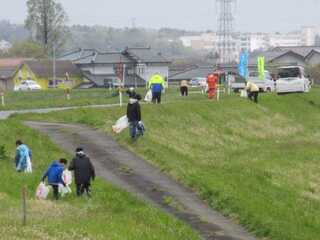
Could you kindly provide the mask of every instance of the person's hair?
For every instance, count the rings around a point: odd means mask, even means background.
[[[78,147],[76,150],[76,152],[80,152],[84,150],[83,149],[82,147]]]
[[[67,160],[63,158],[62,158],[58,161],[62,164],[67,165],[68,161],[69,160]]]
[[[16,143],[16,145],[22,145],[23,143],[21,140],[17,140]]]

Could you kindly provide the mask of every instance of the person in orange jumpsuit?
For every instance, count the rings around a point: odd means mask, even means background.
[[[208,90],[208,97],[209,99],[213,99],[215,97],[216,93],[218,80],[218,76],[215,74],[209,74],[207,78]]]

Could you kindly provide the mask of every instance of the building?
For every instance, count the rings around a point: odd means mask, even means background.
[[[20,85],[22,81],[28,80],[32,80],[37,82],[43,89],[47,89],[51,86],[53,86],[53,62],[49,60],[40,60],[24,59],[16,58],[14,59],[0,59],[0,88],[5,91],[14,90],[15,86]],[[70,61],[56,61],[56,76],[55,83],[61,87],[72,87],[78,85],[82,82],[82,78],[81,71]]]
[[[267,65],[276,67],[279,66],[297,65],[304,66],[312,66],[320,64],[320,47],[312,46],[296,46],[290,47],[284,46],[280,46],[270,50],[257,53],[251,54],[249,60],[249,66],[257,66],[257,60],[259,56],[264,56]]]
[[[14,90],[14,83],[13,79],[17,72],[24,59],[20,58],[10,59],[0,59],[0,91]]]
[[[125,86],[145,86],[146,84],[153,74],[159,73],[168,79],[170,61],[168,60],[159,53],[155,53],[149,48],[126,48],[125,50],[113,52],[100,52],[94,49],[77,49],[66,54],[59,58],[65,60],[67,59],[72,61],[82,72],[87,81],[91,81],[91,86],[100,87],[105,87],[111,84],[118,83],[122,80]]]

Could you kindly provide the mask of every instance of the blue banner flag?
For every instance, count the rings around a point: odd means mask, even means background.
[[[242,52],[240,55],[240,61],[238,67],[239,75],[246,79],[247,79],[248,75],[248,60],[249,56],[247,52]]]

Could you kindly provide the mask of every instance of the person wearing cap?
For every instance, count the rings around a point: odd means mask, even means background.
[[[85,191],[87,195],[87,196],[91,198],[91,180],[95,180],[95,170],[93,165],[90,160],[90,159],[84,152],[83,148],[80,147],[76,149],[76,154],[74,158],[72,160],[70,164],[68,169],[71,171],[74,171],[74,175],[76,187],[77,196],[82,196]]]
[[[248,97],[250,100],[256,102],[254,103],[258,103],[259,87],[254,83],[250,81],[247,81],[246,88],[246,89],[248,93]]]
[[[133,141],[135,141],[140,134],[139,128],[139,124],[141,121],[141,108],[139,102],[141,100],[141,96],[138,94],[136,94],[136,95],[129,98],[129,102],[127,106],[127,116],[129,123],[129,130],[130,136]]]
[[[153,90],[152,91],[152,102],[160,104],[161,102],[161,96],[162,92],[165,87],[165,81],[163,77],[162,77],[160,73],[157,73],[153,75],[149,81],[149,89]]]

